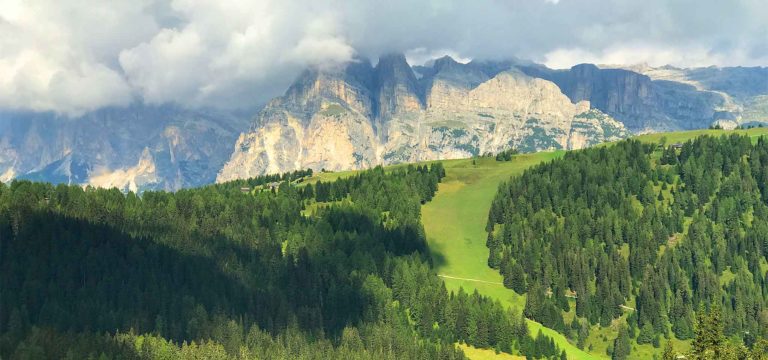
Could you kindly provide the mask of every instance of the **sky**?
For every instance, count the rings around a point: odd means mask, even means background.
[[[0,109],[48,111],[74,116],[106,106],[123,106],[139,100],[151,104],[172,103],[187,107],[243,108],[257,106],[282,93],[303,68],[342,63],[361,55],[375,60],[379,54],[404,51],[413,65],[447,54],[461,60],[519,58],[532,60],[559,69],[586,62],[617,65],[637,64],[690,66],[768,66],[768,0],[389,0],[385,1],[257,0],[0,0]]]

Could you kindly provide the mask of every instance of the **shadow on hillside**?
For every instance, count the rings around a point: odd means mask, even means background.
[[[49,212],[33,211],[20,220],[15,231],[9,226],[0,230],[2,237],[2,308],[20,315],[26,326],[34,325],[49,326],[65,331],[94,331],[98,332],[133,329],[138,332],[157,331],[170,335],[174,338],[185,338],[188,331],[172,323],[175,318],[202,316],[200,308],[209,314],[216,312],[233,316],[244,316],[248,310],[255,310],[250,290],[240,282],[223,273],[218,264],[208,257],[183,253],[145,238],[134,238],[110,226],[95,224]],[[1,318],[7,324],[9,314]]]
[[[360,290],[333,280],[336,275],[315,271],[321,265],[268,254],[236,245],[226,239],[198,239],[214,242],[212,255],[202,255],[191,240],[187,249],[181,240],[172,248],[147,237],[134,237],[114,227],[34,209],[16,223],[0,211],[0,331],[19,325],[26,333],[34,327],[48,328],[62,333],[151,332],[176,341],[208,338],[220,323],[232,319],[246,330],[253,323],[274,334],[294,323],[306,331],[331,331],[359,321],[365,308],[358,300]],[[330,300],[323,306],[321,296],[341,297],[346,294],[346,306],[341,312]],[[6,344],[0,355],[12,350],[14,344]],[[327,282],[344,289],[329,291]]]

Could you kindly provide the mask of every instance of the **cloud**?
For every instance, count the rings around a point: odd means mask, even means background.
[[[282,92],[304,66],[343,63],[358,54],[374,58],[385,52],[404,51],[412,63],[422,63],[433,57],[448,54],[466,60],[473,58],[500,59],[514,56],[542,62],[555,67],[566,67],[582,62],[621,64],[645,62],[654,65],[671,64],[681,66],[734,65],[768,65],[768,9],[762,0],[702,1],[692,0],[539,0],[480,0],[476,1],[442,0],[343,1],[339,0],[123,0],[96,1],[78,0],[0,0],[0,108],[26,109],[75,115],[104,106],[126,104],[138,98],[149,103],[176,103],[187,106],[253,107]]]
[[[75,115],[106,105],[124,105],[131,101],[132,91],[114,60],[114,54],[122,48],[131,44],[141,37],[157,30],[151,16],[144,13],[142,1],[100,2],[91,5],[84,1],[50,2],[15,0],[0,0],[0,108],[52,111]]]
[[[409,64],[413,66],[418,65],[423,65],[427,63],[431,60],[437,59],[445,56],[449,56],[460,63],[468,63],[473,59],[466,57],[464,57],[452,50],[448,49],[429,50],[423,47],[418,47],[420,48],[410,49],[404,53]]]
[[[120,52],[119,61],[129,83],[139,91],[145,101],[152,103],[175,102],[193,106],[232,105],[264,101],[286,87],[300,69],[308,65],[332,64],[347,61],[354,55],[354,50],[343,36],[343,30],[337,27],[336,13],[319,9],[313,12],[311,4],[284,4],[279,1],[197,1],[179,0],[170,2],[170,8],[184,21],[173,29],[163,29],[150,39]]]
[[[703,67],[730,62],[743,63],[750,61],[744,54],[731,53],[728,59],[706,48],[694,46],[686,46],[678,48],[644,44],[623,44],[595,51],[590,51],[579,48],[561,48],[550,52],[544,55],[543,62],[546,66],[557,69],[568,68],[575,64],[582,63],[590,63],[604,65],[646,64],[652,66],[663,66],[669,64],[682,64],[693,67]]]

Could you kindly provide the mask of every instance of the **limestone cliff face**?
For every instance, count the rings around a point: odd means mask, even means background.
[[[375,115],[377,107],[372,87],[374,70],[367,61],[359,60],[339,68],[307,71],[290,87],[285,96],[273,100],[261,111],[249,132],[240,135],[231,158],[219,173],[216,181],[223,181],[291,170],[307,168],[332,170],[353,169],[370,167],[376,164],[376,150],[377,142],[371,120]]]
[[[591,106],[621,121],[632,132],[648,132],[704,128],[723,117],[730,111],[727,97],[720,93],[702,90],[683,82],[655,79],[634,71],[612,68],[600,68],[591,64],[580,64],[568,70],[552,70],[539,65],[524,66],[520,69],[529,75],[549,80],[557,84],[570,99],[575,102],[586,100],[590,102]]]
[[[376,88],[375,88],[378,107],[378,117],[384,119],[389,119],[399,114],[413,112],[417,112],[423,109],[421,90],[418,85],[415,75],[402,54],[391,54],[382,57],[377,65],[375,69]]]
[[[707,92],[725,100],[716,110],[713,119],[723,126],[756,123],[768,123],[768,67],[713,67],[684,69],[670,66],[665,66],[656,68],[642,65],[629,68],[649,77],[654,80],[670,84],[684,84],[695,89],[700,92]]]
[[[438,59],[431,68],[425,68],[419,80],[402,55],[389,55],[381,58],[375,69],[367,61],[359,60],[336,69],[306,71],[283,96],[272,101],[257,117],[251,130],[240,136],[230,159],[218,175],[217,181],[222,182],[234,179],[307,168],[333,170],[360,169],[382,164],[468,157],[489,152],[494,153],[513,147],[526,151],[549,149],[572,149],[629,136],[623,125],[583,101],[574,104],[554,82],[529,76],[513,68],[500,69],[476,64],[460,64],[449,58]]]
[[[0,181],[8,181],[17,178],[57,183],[91,185],[137,191],[149,189],[176,190],[184,187],[197,186],[213,182],[218,172],[231,154],[231,147],[240,132],[247,128],[248,122],[232,115],[210,111],[192,111],[169,106],[149,106],[136,104],[126,108],[107,108],[88,113],[76,118],[68,118],[49,113],[0,112]]]

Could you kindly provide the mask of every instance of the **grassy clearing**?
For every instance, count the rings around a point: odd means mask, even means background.
[[[500,183],[536,164],[561,157],[564,151],[518,155],[510,162],[498,162],[492,158],[469,159],[444,162],[446,177],[440,185],[437,195],[433,200],[422,207],[422,221],[425,227],[430,248],[438,273],[451,276],[497,283],[502,281],[501,275],[495,270],[487,266],[488,250],[485,244],[486,238],[485,226],[489,207]],[[526,298],[500,285],[467,280],[444,278],[447,288],[455,291],[462,287],[469,292],[477,291],[500,301],[506,306],[520,311],[524,306]],[[591,355],[570,344],[564,336],[533,321],[529,321],[528,325],[532,334],[537,334],[541,330],[543,334],[552,337],[559,347],[566,350],[569,359],[598,359],[603,357]],[[474,357],[468,354],[471,359],[491,359],[494,351],[485,353],[486,357]]]
[[[497,354],[494,350],[486,349],[482,349],[476,348],[472,346],[464,344],[458,344],[457,346],[462,349],[465,354],[469,359],[476,360],[523,360],[526,358],[522,356],[513,355],[502,353]]]
[[[501,277],[496,270],[489,268],[486,263],[488,252],[485,245],[486,237],[485,227],[490,204],[497,191],[499,183],[535,164],[561,156],[562,152],[554,153],[548,152],[518,156],[510,162],[498,162],[491,158],[480,158],[475,160],[467,159],[444,162],[446,177],[440,185],[437,196],[422,208],[422,220],[427,231],[427,236],[432,253],[436,259],[437,271],[452,276],[477,279],[494,282],[501,282]]]
[[[593,347],[591,353],[607,357],[606,350],[613,343],[618,331],[618,325],[625,322],[626,315],[618,319],[614,320],[612,326],[602,328],[595,326],[590,329],[590,334],[587,343]],[[660,355],[667,341],[671,341],[676,352],[680,354],[688,352],[691,346],[691,341],[684,341],[673,338],[668,340],[661,336],[660,347],[655,349],[651,344],[638,345],[633,340],[632,345],[632,349],[628,359],[633,360],[639,360],[652,359],[654,355]]]

